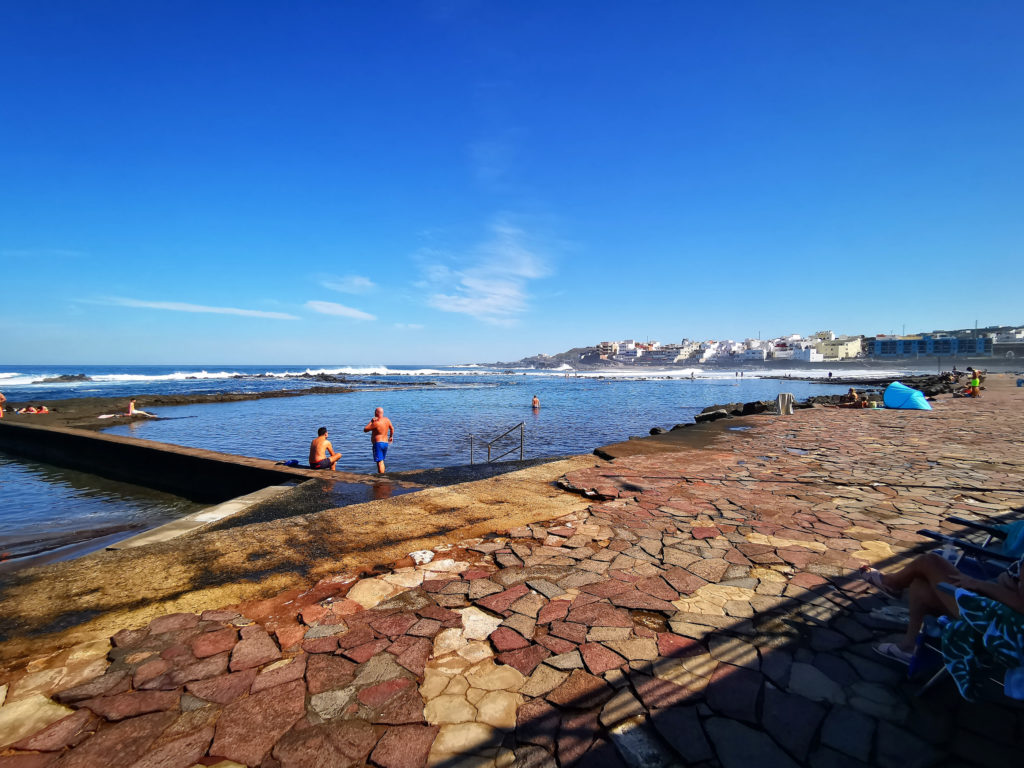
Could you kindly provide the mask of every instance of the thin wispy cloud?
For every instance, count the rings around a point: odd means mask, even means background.
[[[352,275],[340,277],[326,277],[321,280],[321,285],[326,288],[339,292],[353,294],[360,294],[369,292],[377,288],[376,284],[370,279],[364,276]]]
[[[150,309],[180,312],[232,315],[270,319],[297,320],[297,316],[288,313],[229,307],[219,307],[180,302],[152,301],[120,297],[109,297],[93,302],[110,305],[143,309]]]
[[[491,324],[508,325],[529,308],[528,282],[549,275],[550,269],[546,259],[531,242],[523,230],[502,220],[492,226],[492,237],[472,250],[468,257],[460,260],[463,264],[452,267],[436,262],[437,252],[421,252],[424,277],[423,287],[428,289],[427,304],[442,311],[465,314]]]
[[[360,320],[376,320],[376,316],[370,314],[358,309],[332,302],[320,301],[307,301],[305,306],[309,309],[320,314],[345,317]]]
[[[411,323],[395,323],[394,327],[401,330],[421,330],[425,327],[421,324]]]

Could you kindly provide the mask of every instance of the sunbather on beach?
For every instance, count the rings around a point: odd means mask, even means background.
[[[336,470],[336,464],[343,455],[340,453],[335,453],[332,445],[328,439],[328,431],[326,427],[319,427],[317,437],[311,442],[309,454],[309,464],[311,469],[327,469]]]
[[[838,406],[850,408],[857,407],[861,407],[863,403],[861,396],[855,389],[851,387],[847,394],[840,396]]]
[[[137,415],[139,416],[154,417],[154,415],[144,411],[136,409],[135,404],[137,399],[133,398],[129,402],[127,416],[132,417]]]
[[[996,600],[1024,614],[1024,584],[1019,575],[1024,558],[1015,562],[993,581],[987,581],[968,576],[940,555],[929,553],[918,556],[900,571],[887,574],[867,566],[862,567],[861,574],[864,579],[891,596],[896,596],[906,590],[910,616],[906,632],[898,642],[881,644],[875,648],[880,654],[907,664],[914,653],[917,636],[921,629],[926,616],[958,616],[958,610],[953,594],[940,590],[937,585],[943,582]]]
[[[39,406],[29,406],[14,411],[19,414],[44,414],[49,413],[49,409],[44,404]]]

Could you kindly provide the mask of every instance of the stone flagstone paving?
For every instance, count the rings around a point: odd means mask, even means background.
[[[631,457],[566,476],[563,487],[594,499],[586,513],[444,548],[426,565],[402,564],[371,579],[336,578],[267,599],[198,614],[177,614],[30,662],[0,684],[0,768],[122,766],[133,768],[363,766],[387,767],[697,766],[715,767],[998,766],[1020,765],[1024,714],[1001,703],[965,704],[947,682],[919,700],[903,669],[874,654],[872,645],[895,629],[878,612],[890,602],[852,575],[864,562],[893,568],[924,542],[915,530],[942,527],[948,513],[1000,519],[1021,507],[1024,458],[1020,397],[1006,387],[979,401],[942,400],[933,413],[812,409],[787,418],[761,417],[753,430],[704,450]]]

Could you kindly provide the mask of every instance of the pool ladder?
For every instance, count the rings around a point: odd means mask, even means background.
[[[487,462],[497,461],[507,455],[515,451],[516,447],[514,446],[503,453],[492,458],[492,446],[496,443],[516,430],[519,429],[519,446],[520,460],[524,460],[525,432],[525,421],[511,427],[497,437],[490,441],[485,442],[487,449]],[[475,465],[475,440],[474,435],[470,434],[471,465]]]

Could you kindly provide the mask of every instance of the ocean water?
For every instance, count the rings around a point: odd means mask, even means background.
[[[0,366],[0,389],[10,400],[53,404],[70,397],[138,397],[138,407],[157,413],[160,419],[112,428],[111,433],[274,460],[307,460],[309,443],[319,426],[327,426],[335,448],[344,454],[338,468],[359,472],[375,472],[369,440],[362,429],[379,405],[396,425],[396,438],[387,458],[388,470],[410,470],[470,463],[472,442],[476,462],[486,460],[487,444],[510,427],[523,423],[525,458],[590,453],[595,447],[648,433],[651,428],[691,422],[694,415],[710,404],[775,398],[783,390],[800,397],[846,390],[823,379],[811,382],[777,380],[778,372],[744,370],[742,378],[732,371],[621,369],[577,375],[569,370],[497,369],[475,366],[311,366],[307,368],[276,366]],[[196,510],[197,506],[181,498],[0,454],[0,573],[28,563],[76,556]],[[305,388],[322,383],[316,376],[340,377],[351,392],[226,403],[147,408],[146,395],[262,391]],[[492,455],[519,458],[519,431],[492,445]],[[885,375],[886,371],[844,371],[843,375]],[[88,380],[48,381],[59,377],[80,375]],[[534,394],[542,401],[538,411],[529,407]],[[792,376],[816,374],[793,370]]]
[[[306,460],[309,442],[320,425],[328,427],[333,445],[345,455],[338,467],[352,471],[373,472],[369,439],[361,430],[380,405],[395,424],[397,434],[386,463],[392,471],[470,463],[472,449],[477,461],[487,458],[487,444],[512,426],[523,423],[525,458],[586,453],[601,445],[648,433],[651,428],[691,422],[694,415],[710,404],[775,398],[783,390],[800,397],[845,390],[822,379],[814,382],[777,380],[778,372],[745,369],[741,378],[734,371],[689,369],[625,369],[577,374],[565,368],[504,370],[477,366],[311,366],[307,368],[275,366],[76,366],[0,367],[0,388],[10,400],[52,402],[69,397],[110,396],[139,398],[138,406],[161,417],[109,429],[112,433],[275,460]],[[224,392],[253,392],[310,387],[318,375],[342,378],[353,392],[226,403],[147,408],[145,395]],[[518,432],[491,446],[493,456],[515,447],[509,458],[518,458]],[[82,374],[88,381],[51,382],[46,379]],[[824,371],[793,371],[789,374],[825,376]],[[529,408],[534,394],[542,401],[539,411]],[[873,368],[872,376],[888,373]],[[843,376],[859,373],[844,369]]]

